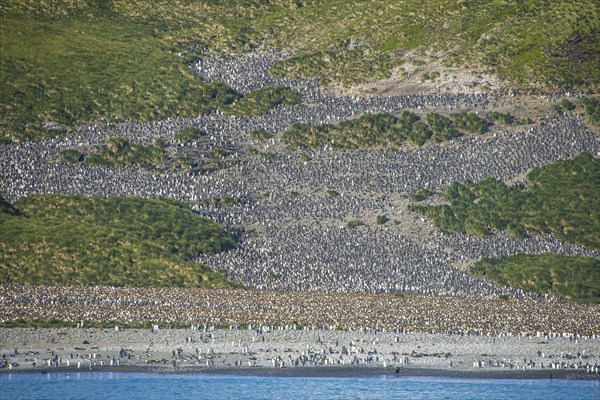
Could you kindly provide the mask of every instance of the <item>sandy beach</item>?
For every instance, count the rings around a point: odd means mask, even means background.
[[[600,356],[600,338],[448,335],[419,333],[400,334],[374,331],[290,330],[258,326],[245,329],[129,329],[61,328],[0,328],[0,349],[5,365],[1,372],[102,371],[139,371],[163,373],[212,373],[267,374],[285,376],[316,376],[393,375],[419,376],[424,375],[477,377],[486,378],[555,378],[600,379],[598,360]]]

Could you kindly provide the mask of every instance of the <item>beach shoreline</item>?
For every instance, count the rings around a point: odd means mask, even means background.
[[[0,370],[0,374],[34,374],[113,373],[131,374],[135,373],[164,374],[197,374],[220,375],[253,376],[266,376],[286,378],[314,377],[321,378],[338,378],[391,377],[405,378],[426,377],[474,379],[515,379],[519,380],[540,379],[595,380],[600,381],[600,375],[588,373],[584,370],[486,370],[478,371],[474,370],[442,369],[414,367],[405,367],[398,370],[392,367],[386,368],[365,366],[361,367],[339,366],[333,367],[321,366],[274,368],[266,367],[243,367],[239,368],[223,367],[212,368],[208,367],[180,367],[174,368],[170,366],[161,367],[153,366],[97,366],[90,370],[78,369],[74,366],[68,367],[63,366],[51,368],[25,368],[9,370],[5,369]]]
[[[281,330],[263,331],[255,329],[232,330],[216,329],[211,331],[184,329],[130,329],[118,330],[89,328],[0,328],[0,351],[3,363],[0,373],[26,373],[135,372],[165,374],[216,374],[259,375],[285,377],[352,377],[379,376],[402,377],[447,377],[497,379],[564,379],[599,380],[598,359],[600,355],[600,339],[588,338],[579,340],[565,337],[547,338],[512,336],[479,336],[414,333],[370,332],[323,330]]]

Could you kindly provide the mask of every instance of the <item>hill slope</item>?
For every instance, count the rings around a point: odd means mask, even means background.
[[[202,264],[188,260],[199,253],[217,252],[235,246],[235,241],[225,230],[212,222],[193,213],[187,204],[167,199],[116,198],[89,198],[81,196],[41,195],[21,199],[12,206],[3,199],[0,215],[0,282],[41,285],[88,285],[210,287],[230,287],[235,286]]]
[[[20,140],[56,135],[79,122],[101,119],[124,119],[147,120],[178,116],[193,116],[229,105],[241,96],[227,86],[201,82],[187,66],[203,54],[204,48],[218,54],[241,53],[260,46],[288,50],[293,56],[275,65],[272,73],[289,76],[316,76],[326,82],[347,86],[388,78],[394,73],[400,80],[391,84],[452,81],[457,68],[475,77],[490,73],[511,86],[551,90],[570,88],[597,88],[600,81],[600,12],[597,2],[584,0],[573,3],[538,0],[523,2],[514,0],[501,2],[433,0],[427,2],[382,0],[365,2],[337,0],[289,1],[285,0],[259,1],[132,1],[116,0],[64,2],[60,1],[7,0],[0,9],[1,26],[0,45],[0,89],[3,94],[0,104],[0,137]]]

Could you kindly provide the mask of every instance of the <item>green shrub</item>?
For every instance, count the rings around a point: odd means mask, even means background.
[[[531,118],[527,117],[528,118],[518,119],[515,123],[515,124],[521,126],[525,125],[529,125],[533,123],[533,121]]]
[[[426,124],[421,121],[416,121],[413,125],[411,130],[408,135],[408,139],[416,146],[421,146],[425,144],[432,136],[432,132]]]
[[[455,138],[460,136],[460,132],[455,128],[451,120],[444,116],[434,112],[427,114],[426,119],[427,123],[434,134],[434,141],[439,142],[446,140],[451,140]]]
[[[197,166],[197,165],[192,158],[185,156],[176,159],[176,163],[180,166],[181,169],[186,170],[190,170],[195,167]]]

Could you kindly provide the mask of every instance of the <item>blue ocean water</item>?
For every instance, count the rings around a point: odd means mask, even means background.
[[[91,399],[142,399],[146,400],[190,398],[205,399],[399,399],[539,399],[547,400],[558,399],[600,399],[600,381],[553,380],[475,379],[439,377],[408,377],[386,376],[351,377],[283,377],[236,375],[180,374],[169,375],[140,373],[96,372],[92,373],[47,373],[0,374],[0,399]]]

